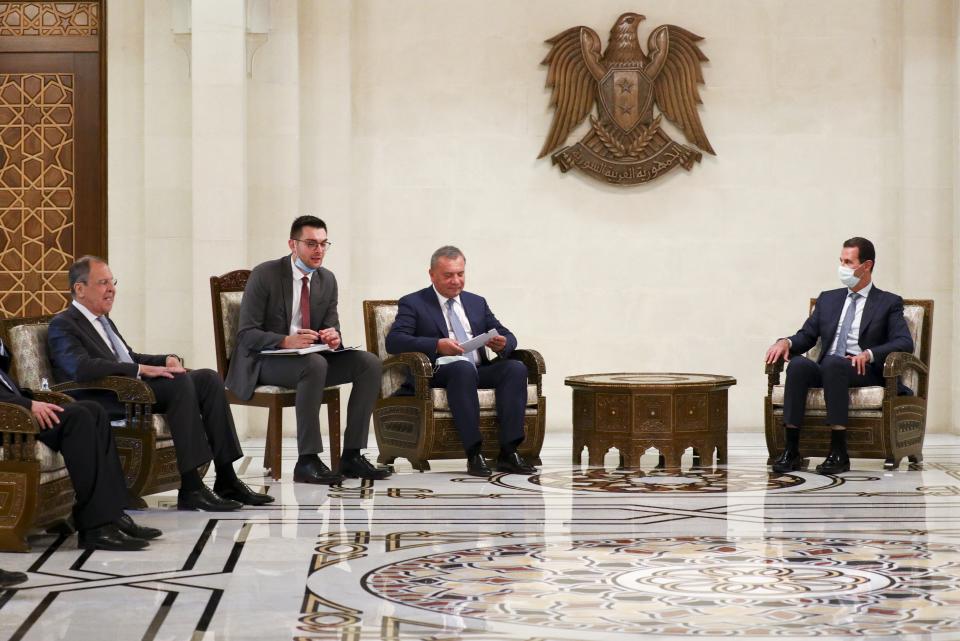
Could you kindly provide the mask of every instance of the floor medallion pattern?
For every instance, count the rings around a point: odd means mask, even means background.
[[[546,488],[576,491],[615,493],[683,493],[698,492],[713,493],[759,491],[799,487],[806,482],[802,476],[787,474],[771,474],[765,471],[721,468],[694,468],[682,472],[653,470],[645,471],[636,468],[607,470],[602,468],[575,469],[566,471],[546,472],[530,478],[531,482]]]
[[[900,634],[929,634],[948,631],[960,635],[960,551],[953,546],[878,539],[780,538],[742,540],[723,537],[648,537],[514,544],[466,549],[415,558],[383,567],[366,576],[365,585],[371,593],[389,601],[452,616],[566,630],[588,630],[612,633],[741,637],[820,637],[831,635],[873,638],[898,630]]]

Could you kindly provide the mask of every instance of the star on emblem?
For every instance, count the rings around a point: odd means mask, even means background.
[[[621,111],[622,114],[628,115],[632,113],[632,106],[626,105],[620,105],[619,107]]]
[[[634,85],[625,78],[622,78],[617,84],[622,94],[627,94],[631,93],[633,86]]]

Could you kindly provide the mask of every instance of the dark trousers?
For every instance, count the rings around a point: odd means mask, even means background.
[[[73,511],[75,524],[78,530],[87,530],[116,521],[122,516],[127,499],[127,488],[106,411],[97,403],[90,401],[77,401],[64,406],[64,411],[59,414],[60,423],[49,429],[41,431],[36,438],[62,455],[75,491],[76,501]]]
[[[477,366],[465,361],[456,361],[439,367],[431,380],[431,386],[445,388],[450,409],[464,448],[468,452],[481,441],[479,425],[480,415],[478,388],[496,389],[496,405],[499,427],[499,441],[502,446],[519,444],[524,438],[524,418],[527,399],[527,368],[520,360],[498,360],[492,363]]]
[[[190,471],[211,460],[220,465],[229,464],[243,456],[222,380],[217,372],[209,369],[198,369],[176,376],[172,379],[162,378],[144,379],[154,393],[156,400],[152,411],[166,414],[177,455],[178,467],[181,473]]]
[[[325,387],[351,383],[352,388],[348,403],[343,445],[344,449],[363,449],[367,447],[370,422],[375,402],[380,391],[382,368],[381,360],[372,353],[358,350],[348,350],[334,353],[321,353],[298,356],[265,357],[262,361],[258,380],[259,384],[275,385],[296,389],[295,406],[297,422],[298,453],[302,455],[315,454],[323,451],[319,414]]]
[[[849,388],[884,385],[882,374],[878,373],[872,364],[868,365],[863,375],[857,373],[850,360],[842,357],[827,355],[819,364],[803,356],[795,356],[790,359],[786,370],[787,374],[784,393],[784,410],[783,419],[785,425],[802,426],[806,407],[807,392],[810,388],[823,387],[827,413],[826,422],[830,425],[846,426],[848,422],[849,404]]]

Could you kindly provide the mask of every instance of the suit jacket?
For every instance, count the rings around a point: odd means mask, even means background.
[[[125,341],[112,320],[107,319],[113,330],[127,348],[134,363],[121,363],[81,311],[71,304],[67,309],[54,317],[50,323],[48,333],[48,348],[55,380],[59,382],[72,381],[84,382],[98,379],[107,376],[121,376],[136,377],[138,372],[138,364],[164,366],[168,355],[154,355],[137,353]]]
[[[900,296],[881,290],[874,285],[866,301],[861,318],[858,343],[863,350],[871,349],[874,359],[868,366],[882,376],[884,361],[888,354],[899,351],[913,353],[914,345],[904,314],[903,302]],[[819,338],[823,343],[818,362],[826,355],[837,332],[844,304],[849,291],[846,287],[822,292],[816,302],[815,309],[798,332],[789,338],[791,342],[790,356],[804,353],[813,347]]]
[[[397,316],[386,338],[385,345],[387,351],[392,354],[407,352],[423,352],[434,364],[438,356],[436,349],[438,340],[449,337],[445,314],[436,295],[435,289],[432,286],[405,296],[399,300]],[[496,329],[507,341],[505,348],[499,353],[500,358],[507,358],[517,348],[517,339],[493,314],[484,297],[464,291],[460,295],[460,300],[474,336]],[[488,362],[486,350],[480,349],[481,365]]]
[[[251,398],[259,377],[261,363],[259,352],[265,349],[275,349],[289,333],[293,312],[293,269],[289,254],[281,258],[262,263],[253,269],[247,282],[242,299],[236,345],[230,360],[229,370],[225,381],[226,387],[243,400]],[[310,282],[310,329],[317,330],[334,327],[340,334],[338,310],[338,287],[334,274],[322,266],[312,274]]]
[[[0,367],[6,375],[5,380],[14,387],[16,391],[11,390],[2,382],[0,382],[0,402],[17,404],[26,409],[30,410],[32,406],[31,400],[32,396],[30,390],[20,388],[15,380],[9,375],[9,371],[11,360],[11,356],[8,352],[0,355]]]

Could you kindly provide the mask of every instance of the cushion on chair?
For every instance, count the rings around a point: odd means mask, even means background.
[[[904,317],[914,343],[913,355],[920,359],[921,347],[921,329],[923,325],[925,309],[919,305],[904,305]],[[919,382],[917,372],[909,369],[902,378],[902,382],[916,394]],[[819,339],[815,346],[804,355],[815,362],[819,357],[822,347],[821,341]],[[780,397],[782,405],[782,392]]]
[[[221,292],[220,297],[222,309],[222,318],[225,352],[228,359],[232,356],[236,342],[239,325],[240,308],[242,300],[243,292]]]
[[[35,459],[39,462],[41,471],[40,482],[42,484],[68,476],[68,472],[61,454],[57,452],[38,440],[36,440],[34,453]],[[3,458],[4,452],[4,448],[0,445],[0,458]]]
[[[849,417],[854,418],[873,418],[875,419],[884,417],[882,409],[860,409],[856,410],[852,409],[849,412]],[[808,417],[824,418],[826,415],[826,409],[810,409],[804,413]],[[772,413],[774,417],[783,417],[783,407],[775,407]],[[782,424],[782,421],[777,421],[777,424]]]
[[[151,413],[152,426],[158,441],[162,439],[168,439],[172,438],[168,422],[164,414]],[[113,427],[122,427],[126,426],[126,420],[121,419],[110,422]]]
[[[254,388],[254,393],[278,394],[294,392],[296,391],[295,389],[272,385],[261,385]]]
[[[446,390],[442,388],[434,388],[431,390],[434,410],[448,410],[449,406],[447,400]],[[495,390],[491,389],[479,389],[478,394],[481,409],[495,409]],[[527,389],[527,406],[536,406],[538,397],[537,392],[537,386],[534,384],[528,384]]]
[[[47,349],[47,339],[48,325],[44,323],[20,325],[12,327],[9,332],[11,343],[10,347],[16,361],[17,379],[21,387],[35,389],[41,389],[41,378],[47,378],[50,384],[54,382]]]
[[[374,318],[376,334],[376,353],[383,361],[390,356],[385,347],[385,340],[394,322],[398,309],[398,305],[380,305],[374,308]],[[383,397],[387,398],[394,394],[405,381],[407,372],[404,368],[394,367],[383,372],[381,383]]]
[[[881,409],[884,395],[884,386],[870,386],[868,387],[850,388],[849,392],[850,400],[850,409]],[[825,410],[825,402],[823,388],[810,388],[807,395],[807,410]],[[784,385],[776,385],[772,390],[771,401],[774,406],[782,406],[784,402]]]

